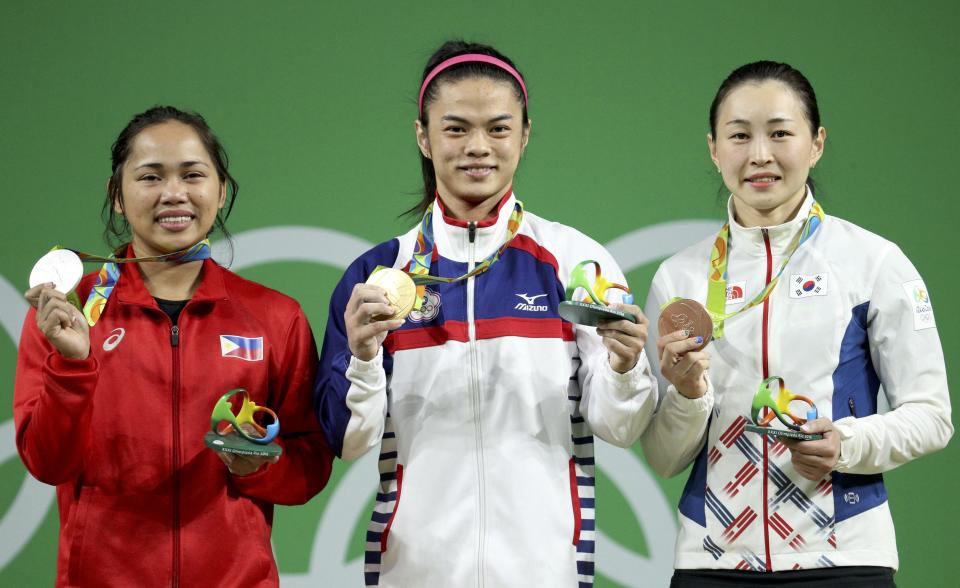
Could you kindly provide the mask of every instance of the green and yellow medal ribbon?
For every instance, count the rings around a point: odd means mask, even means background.
[[[182,263],[207,259],[211,257],[211,249],[209,240],[205,239],[188,248],[163,255],[120,258],[113,255],[106,257],[89,254],[72,249],[68,249],[77,255],[82,262],[103,264],[97,275],[97,279],[86,301],[82,307],[82,311],[89,325],[94,326],[102,314],[106,304],[120,276],[119,264],[123,263],[156,262],[178,262]],[[74,303],[79,302],[74,293]],[[67,249],[58,246],[54,249]]]
[[[726,222],[716,237],[711,255],[707,300],[706,308],[714,323],[713,336],[716,340],[722,337],[724,321],[763,303],[771,295],[790,260],[799,247],[814,234],[823,222],[824,212],[821,206],[815,201],[811,205],[808,216],[802,228],[794,237],[787,248],[787,253],[776,274],[757,296],[736,311],[726,314],[727,280],[727,265],[729,257],[730,239],[730,225]]]

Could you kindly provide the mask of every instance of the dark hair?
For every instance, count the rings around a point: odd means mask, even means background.
[[[115,247],[129,238],[129,226],[123,216],[115,214],[114,203],[122,201],[122,169],[130,155],[134,139],[146,128],[169,121],[176,121],[191,127],[199,137],[214,165],[221,185],[226,184],[228,188],[225,206],[217,214],[214,227],[229,239],[229,235],[225,223],[231,212],[239,189],[238,183],[228,171],[229,162],[227,154],[220,141],[207,124],[204,118],[198,113],[182,111],[172,106],[156,106],[134,116],[121,132],[113,144],[111,150],[112,174],[108,182],[107,196],[102,211],[105,223],[104,238],[109,246]]]
[[[437,98],[439,85],[445,82],[454,82],[469,78],[483,77],[510,83],[522,108],[522,120],[524,128],[528,123],[527,109],[523,90],[515,78],[509,73],[494,65],[482,62],[467,62],[451,66],[431,80],[424,93],[422,112],[418,114],[421,125],[426,129],[428,124],[427,106]],[[482,54],[492,56],[505,62],[515,69],[523,77],[522,73],[511,60],[490,46],[461,40],[451,40],[446,42],[431,55],[423,69],[420,85],[437,65],[450,58],[466,54]],[[423,182],[423,192],[420,201],[404,214],[423,214],[434,198],[437,190],[435,170],[431,160],[419,152]]]
[[[733,90],[746,83],[759,83],[769,80],[773,80],[781,82],[788,86],[799,98],[803,106],[805,116],[810,125],[812,136],[816,137],[821,124],[820,115],[816,95],[812,86],[809,81],[802,73],[786,63],[762,60],[746,64],[734,70],[721,84],[710,107],[709,115],[710,133],[716,139],[716,124],[719,107]],[[814,180],[808,177],[807,183],[812,193],[814,190]]]

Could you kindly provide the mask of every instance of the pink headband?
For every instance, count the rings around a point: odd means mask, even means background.
[[[526,88],[523,80],[519,72],[501,59],[483,54],[464,54],[447,59],[436,66],[425,79],[421,87],[418,100],[418,110],[422,117],[423,99],[426,90],[428,86],[435,77],[450,67],[461,63],[470,62],[478,62],[487,63],[496,66],[512,75],[519,84],[523,92],[524,98],[524,105],[527,105],[528,97]]]

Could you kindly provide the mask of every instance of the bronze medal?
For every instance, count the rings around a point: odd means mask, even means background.
[[[693,300],[687,299],[677,299],[662,309],[658,323],[659,336],[663,336],[679,330],[689,330],[689,337],[703,337],[703,343],[693,351],[698,351],[704,348],[711,341],[713,329],[713,322],[709,314],[701,304]]]
[[[413,310],[416,299],[416,287],[411,277],[404,271],[394,268],[384,268],[374,272],[365,283],[383,288],[390,305],[394,310],[393,315],[380,315],[373,317],[373,320],[391,320],[404,318]]]

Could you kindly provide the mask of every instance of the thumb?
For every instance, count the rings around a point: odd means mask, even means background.
[[[808,422],[801,426],[801,430],[806,433],[824,433],[833,429],[833,424],[831,420],[825,417],[822,417]]]

